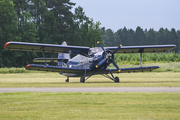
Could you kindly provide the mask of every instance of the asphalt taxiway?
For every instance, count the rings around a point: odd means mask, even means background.
[[[0,88],[0,92],[2,93],[3,92],[180,92],[180,87],[75,87],[71,88],[73,87],[52,88],[48,88],[44,87],[46,88]]]

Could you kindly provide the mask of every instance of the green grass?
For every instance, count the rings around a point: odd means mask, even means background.
[[[19,93],[0,93],[0,120],[22,120],[26,119],[31,120],[38,119],[43,120],[60,119],[64,120],[68,119],[79,120],[102,119],[117,120],[121,119],[136,120],[175,120],[180,118],[180,93],[113,93],[48,93],[26,92]],[[70,78],[70,83],[64,83],[66,77],[62,76],[57,73],[51,73],[31,71],[21,73],[13,72],[12,73],[0,74],[0,87],[180,87],[180,76],[179,72],[172,72],[172,69],[179,68],[180,64],[178,63],[171,63],[167,64],[161,63],[156,64],[156,63],[152,65],[160,65],[166,72],[162,72],[162,70],[158,72],[136,73],[127,73],[117,74],[114,76],[119,76],[121,83],[115,83],[106,78],[99,75],[98,76],[94,76],[84,83],[79,83],[79,78]],[[128,65],[122,65],[122,67],[128,67]],[[22,67],[17,69],[23,69]],[[168,72],[166,69],[170,69]],[[151,65],[151,63],[147,65]]]
[[[53,119],[57,120],[61,119],[63,120],[70,119],[77,120],[104,119],[110,120],[114,119],[117,120],[122,119],[122,120],[126,119],[141,120],[153,120],[151,119],[165,120],[180,119],[180,93],[38,93],[34,92],[32,93],[0,93],[0,105],[1,103],[0,112],[0,119],[3,120],[11,119],[16,120],[22,120],[26,119],[31,120],[38,119],[45,120],[43,119],[49,120]]]
[[[153,62],[151,63],[160,62],[164,63],[171,62],[179,62],[180,60],[180,54],[177,54],[173,52],[168,52],[170,53],[147,53],[143,54],[142,58],[142,62]],[[140,54],[138,53],[136,54],[115,54],[115,59],[116,63],[120,64],[122,63],[127,64],[131,63],[129,64],[138,64],[140,59]]]
[[[160,68],[153,71],[156,72],[166,72],[170,71],[175,72],[180,72],[180,62],[173,62],[169,63],[155,63],[143,64],[146,66],[160,66]]]
[[[27,70],[24,68],[0,68],[0,74],[8,74],[21,73],[43,73],[38,71],[33,71]]]
[[[171,62],[169,63],[142,63],[142,66],[160,66],[160,68],[152,71],[153,72],[180,72],[180,62]],[[135,67],[139,67],[139,61],[137,65],[131,64],[126,64],[122,63],[118,65],[120,68],[126,68]],[[111,69],[115,69],[115,68],[112,64],[108,67]]]
[[[13,74],[0,74],[0,87],[180,87],[180,76],[179,72],[150,72],[148,73],[127,73],[115,74],[116,77],[117,75],[120,79],[120,83],[115,83],[112,81],[100,75],[94,76],[89,79],[84,83],[79,83],[81,78],[77,77],[78,78],[71,77],[69,83],[65,83],[65,79],[67,78],[57,73],[33,73]]]

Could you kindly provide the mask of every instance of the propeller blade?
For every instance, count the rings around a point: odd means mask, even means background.
[[[103,51],[107,54],[107,53],[104,48],[100,43],[101,42],[97,41],[97,44],[101,47]]]
[[[116,61],[112,60],[113,65],[118,69],[118,72],[122,72],[121,71],[118,66],[115,62]]]
[[[99,62],[96,66],[96,68],[97,68],[103,64],[107,61],[107,58],[105,58]]]
[[[121,44],[111,53],[113,54],[117,52],[122,46]]]

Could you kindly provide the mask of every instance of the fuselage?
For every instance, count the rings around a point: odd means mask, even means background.
[[[99,47],[94,47],[96,48],[91,48],[88,55],[81,55],[79,54],[74,57],[67,62],[66,65],[63,66],[65,67],[79,69],[84,69],[88,70],[87,73],[87,75],[92,74],[92,73],[96,68],[97,70],[96,66],[103,58],[103,50]],[[69,77],[78,77],[82,76],[81,74],[67,73],[59,73],[62,75]],[[107,65],[102,65],[104,68],[104,66],[108,66],[108,63],[105,64]],[[102,68],[101,66],[97,69],[101,69]]]

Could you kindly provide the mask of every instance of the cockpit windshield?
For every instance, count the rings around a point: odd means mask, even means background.
[[[86,57],[82,55],[78,54],[78,55],[72,58],[71,61],[74,62],[81,62],[87,60],[87,57]]]
[[[90,48],[89,55],[92,55],[102,51],[102,48],[100,47],[93,47],[95,48]]]

